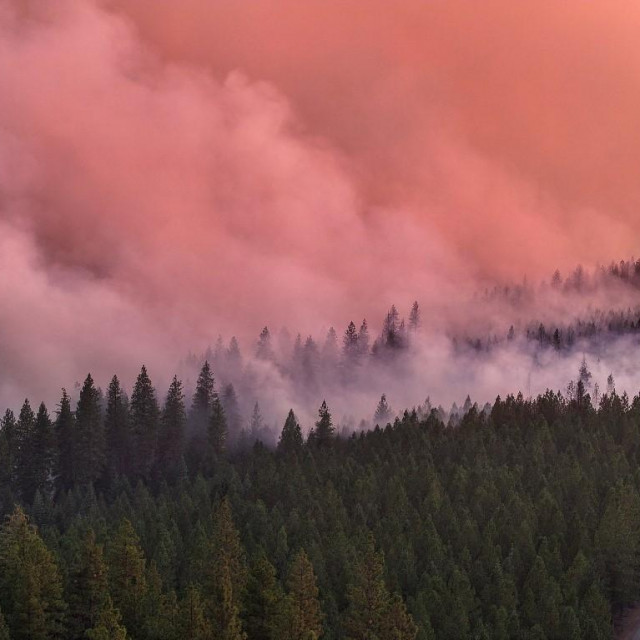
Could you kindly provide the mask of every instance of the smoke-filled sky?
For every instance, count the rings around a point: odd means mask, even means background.
[[[52,375],[57,385],[81,378],[87,371],[132,373],[143,360],[160,369],[220,334],[254,336],[264,324],[308,332],[382,314],[393,301],[405,308],[417,297],[429,322],[444,303],[491,281],[546,275],[555,269],[633,255],[640,227],[640,46],[640,9],[635,1],[462,0],[250,0],[66,0],[0,0],[0,400],[30,393],[50,397]]]

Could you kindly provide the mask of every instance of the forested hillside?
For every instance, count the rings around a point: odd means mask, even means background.
[[[425,418],[408,411],[393,423],[343,438],[336,435],[329,407],[323,402],[315,425],[306,439],[292,411],[287,418],[275,450],[258,443],[232,453],[226,448],[226,414],[204,371],[189,411],[176,378],[160,410],[152,384],[143,368],[129,401],[115,379],[104,400],[89,376],[73,409],[66,393],[54,415],[25,403],[17,417],[7,410],[0,431],[0,502],[5,521],[0,532],[0,638],[191,639],[409,638],[586,639],[611,638],[615,615],[640,597],[640,396],[632,401],[611,391],[596,408],[579,380],[571,401],[551,392],[532,400],[509,396],[481,413],[473,406],[457,424],[444,424],[435,411]]]

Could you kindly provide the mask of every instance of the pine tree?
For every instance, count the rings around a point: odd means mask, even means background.
[[[222,640],[246,640],[247,636],[243,631],[239,613],[240,613],[238,599],[234,592],[234,582],[231,572],[231,564],[230,559],[222,556],[221,561],[222,568],[221,573],[221,582],[219,586],[219,601],[216,610],[217,636]]]
[[[205,607],[200,592],[196,586],[190,585],[187,589],[184,597],[180,603],[179,619],[178,623],[179,635],[179,640],[213,640],[214,636],[212,626],[205,613]]]
[[[125,518],[109,542],[108,553],[109,578],[110,590],[114,603],[121,613],[124,626],[134,638],[140,634],[143,628],[144,620],[144,608],[147,589],[144,554],[140,546],[138,537],[130,521]]]
[[[323,400],[322,404],[319,410],[319,419],[315,424],[315,428],[313,434],[312,441],[317,447],[322,448],[328,447],[332,444],[334,437],[334,428],[332,422],[332,418],[327,406],[326,401]]]
[[[284,425],[277,447],[278,452],[290,456],[294,456],[302,450],[303,444],[303,438],[300,426],[291,408]]]
[[[259,403],[256,402],[249,422],[248,429],[249,435],[251,442],[260,441],[264,438],[264,425]]]
[[[240,409],[236,392],[233,384],[229,383],[224,388],[221,399],[224,411],[227,418],[227,425],[229,433],[229,440],[237,440],[242,426],[242,419]]]
[[[382,553],[376,552],[373,537],[369,536],[366,541],[356,570],[355,581],[348,587],[347,596],[349,604],[344,621],[346,636],[349,640],[368,640],[376,637],[382,640],[413,640],[417,633],[417,629],[401,600],[390,595],[384,581],[384,559]]]
[[[361,360],[363,360],[369,355],[370,343],[370,338],[368,329],[368,325],[366,319],[364,319],[360,327],[358,334],[358,349]]]
[[[211,414],[209,424],[209,446],[212,452],[216,456],[221,455],[226,450],[227,430],[227,425],[225,413],[221,402],[218,396],[215,396],[212,403]]]
[[[336,363],[339,355],[338,342],[336,331],[332,326],[328,331],[322,351],[322,357],[324,365],[330,367]]]
[[[106,601],[109,597],[106,565],[104,559],[102,546],[97,544],[94,531],[90,528],[86,533],[74,558],[69,574],[68,601],[69,605],[68,622],[70,637],[79,640],[85,637],[85,632],[99,625],[100,618],[105,608],[112,607],[112,603]]]
[[[51,481],[53,468],[54,448],[52,425],[46,406],[41,402],[36,417],[32,434],[32,442],[29,448],[33,452],[28,469],[29,482],[24,497],[28,502],[32,502],[37,491],[45,495],[49,494],[51,490]]]
[[[376,408],[374,416],[374,423],[378,425],[382,426],[386,425],[389,421],[392,415],[391,410],[387,402],[386,395],[383,393]]]
[[[14,440],[15,444],[15,464],[14,475],[17,488],[20,494],[27,500],[29,499],[29,494],[31,486],[31,462],[34,456],[33,446],[34,442],[35,415],[27,398],[23,404],[16,424]]]
[[[265,554],[261,553],[252,566],[248,581],[246,601],[246,611],[245,615],[247,635],[252,640],[275,640],[279,638],[278,627],[283,604],[284,594],[277,579],[275,567],[270,563]]]
[[[256,358],[262,360],[272,360],[274,356],[269,329],[265,326],[261,332],[256,347]]]
[[[211,404],[215,395],[215,380],[208,361],[205,361],[202,367],[196,384],[196,388],[192,400],[192,404],[189,416],[190,427],[194,435],[200,437],[204,437],[207,430],[211,407]]]
[[[121,386],[118,377],[114,375],[108,387],[105,421],[105,433],[107,457],[107,466],[110,473],[115,476],[124,476],[131,473],[131,462],[130,457],[132,444],[131,440],[128,399]]]
[[[90,373],[86,378],[81,391],[75,414],[76,418],[74,456],[75,482],[79,484],[87,484],[95,482],[101,475],[106,461],[105,442],[100,404],[100,396]]]
[[[162,413],[161,430],[159,441],[159,457],[160,470],[174,480],[179,470],[182,457],[186,422],[186,414],[182,384],[175,375],[169,388]]]
[[[16,507],[0,530],[0,608],[4,614],[14,640],[51,640],[62,635],[65,606],[62,596],[62,584],[54,558],[20,507]]]
[[[0,421],[0,505],[5,501],[4,495],[10,500],[10,493],[13,482],[14,458],[14,439],[16,424],[15,416],[11,410],[7,409],[3,417]]]
[[[307,640],[313,638],[319,638],[322,634],[322,624],[323,616],[320,606],[315,574],[311,563],[304,550],[300,550],[293,559],[287,581],[288,594],[286,598],[279,630],[279,637],[283,640]]]
[[[223,634],[223,630],[229,624],[232,629],[234,625],[232,618],[240,613],[242,600],[246,586],[247,572],[244,550],[241,545],[239,533],[234,524],[230,505],[227,498],[223,498],[215,514],[214,529],[211,543],[210,562],[205,569],[205,593],[212,596],[210,607],[212,614],[212,618],[216,623],[218,632]]]
[[[346,330],[343,339],[343,348],[342,352],[344,361],[351,365],[357,362],[359,357],[359,352],[358,333],[355,324],[351,320]]]
[[[57,412],[57,416],[54,427],[55,438],[57,447],[56,472],[56,483],[59,489],[63,491],[67,491],[73,486],[75,477],[75,458],[74,451],[76,434],[75,417],[72,412],[70,399],[65,389],[62,389],[62,395]]]
[[[130,410],[132,445],[132,470],[133,476],[148,479],[155,464],[157,453],[159,429],[159,411],[154,388],[149,377],[145,366],[143,366],[135,384],[131,398],[131,412]]]
[[[87,631],[84,637],[88,640],[127,640],[128,637],[126,628],[120,624],[121,616],[119,612],[113,605],[111,597],[107,595],[104,606],[101,609],[97,620],[95,626]]]
[[[417,301],[414,301],[411,310],[409,317],[409,331],[415,332],[419,329],[421,322],[420,311],[419,306]]]

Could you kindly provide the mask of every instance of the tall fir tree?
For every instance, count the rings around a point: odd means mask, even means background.
[[[284,424],[277,447],[278,452],[290,457],[296,455],[302,450],[303,444],[303,438],[300,426],[292,409],[291,409]]]
[[[99,625],[103,610],[113,606],[109,597],[107,569],[102,546],[97,544],[94,531],[89,528],[84,535],[72,561],[68,579],[67,600],[69,605],[68,616],[68,625],[69,635],[72,640],[81,640],[87,631]]]
[[[6,618],[13,640],[50,640],[63,637],[65,605],[62,595],[62,582],[53,554],[49,551],[34,527],[29,522],[27,517],[20,507],[16,507],[0,530],[0,607]]]
[[[128,398],[122,388],[118,378],[115,374],[110,382],[107,392],[107,399],[105,417],[105,428],[107,467],[109,474],[114,477],[129,475],[131,463],[130,459],[132,442],[131,441]]]
[[[417,633],[417,629],[401,600],[390,595],[384,580],[384,558],[382,553],[376,551],[373,537],[369,535],[363,546],[353,582],[347,590],[348,607],[344,621],[345,637],[349,640],[369,640],[374,638],[382,640],[413,640]]]
[[[17,490],[24,499],[28,501],[32,483],[31,474],[31,463],[34,456],[33,446],[34,442],[35,415],[27,398],[25,400],[21,409],[16,423],[15,436],[14,476]]]
[[[106,454],[104,432],[100,403],[100,395],[94,384],[92,376],[88,374],[81,390],[75,414],[76,419],[75,432],[74,460],[75,482],[79,484],[90,484],[99,479],[103,471],[106,460]]]
[[[356,326],[352,320],[348,326],[343,337],[343,347],[342,352],[344,361],[349,365],[352,365],[358,361],[359,357],[359,353],[358,332]]]
[[[327,406],[326,401],[323,400],[322,404],[319,410],[319,417],[315,424],[315,428],[310,436],[310,439],[313,444],[319,448],[326,448],[332,445],[334,438],[334,426],[333,426],[331,414]]]
[[[247,580],[247,569],[244,550],[240,541],[239,533],[234,523],[230,504],[226,496],[221,501],[216,511],[210,553],[210,562],[205,569],[205,580],[206,594],[211,596],[210,607],[212,620],[216,623],[218,632],[222,634],[224,629],[229,625],[233,626],[232,617],[240,614]]]
[[[132,451],[132,473],[133,477],[149,479],[155,466],[158,449],[159,423],[159,410],[155,390],[150,379],[145,366],[143,366],[134,386],[131,398],[130,408]]]
[[[410,312],[409,319],[409,330],[412,332],[416,332],[420,328],[421,322],[421,315],[419,305],[417,301],[414,301]]]
[[[75,479],[75,457],[74,453],[75,449],[76,429],[75,417],[72,411],[70,398],[65,389],[62,389],[62,395],[57,411],[57,415],[54,427],[54,431],[57,451],[55,470],[56,482],[58,489],[65,491],[69,490],[73,486]]]
[[[160,467],[171,479],[175,479],[180,468],[183,453],[186,422],[186,415],[183,390],[181,381],[175,375],[167,393],[162,415],[159,443],[159,461]]]
[[[41,402],[37,413],[32,434],[32,442],[30,446],[32,456],[29,466],[29,484],[24,498],[31,503],[37,491],[46,496],[50,493],[52,486],[52,479],[54,455],[54,441],[52,425],[46,406]]]
[[[358,333],[358,349],[359,355],[362,360],[366,359],[369,355],[370,347],[370,338],[367,321],[364,318],[363,320]]]
[[[147,586],[144,554],[140,545],[138,537],[129,519],[123,519],[109,542],[107,560],[108,558],[110,592],[113,598],[115,606],[119,609],[124,625],[134,639],[143,633],[144,623],[144,611],[147,593]]]
[[[209,440],[209,446],[211,451],[214,456],[219,456],[223,454],[226,448],[227,438],[227,422],[225,412],[220,398],[216,395],[212,401],[211,414],[209,421],[209,428],[208,432]]]
[[[282,614],[279,631],[279,637],[283,640],[308,640],[321,637],[323,629],[322,625],[323,617],[318,596],[319,592],[313,566],[304,550],[300,550],[295,556],[292,561],[287,580],[287,595]]]

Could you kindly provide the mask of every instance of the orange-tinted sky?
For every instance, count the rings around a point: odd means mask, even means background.
[[[393,301],[405,307],[416,297],[426,306],[483,280],[539,276],[581,262],[588,264],[636,254],[640,197],[640,9],[633,1],[449,0],[249,0],[71,0],[62,4],[38,0],[0,0],[0,221],[3,294],[20,301],[0,311],[0,331],[15,338],[10,362],[19,363],[30,338],[47,348],[74,351],[70,373],[102,358],[143,357],[158,347],[208,340],[219,332],[255,333],[264,322],[309,331],[384,311]],[[71,346],[80,338],[90,345],[79,357]],[[34,364],[22,366],[25,380]]]

